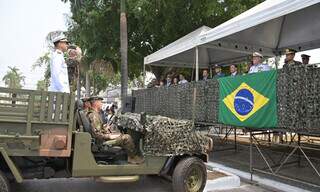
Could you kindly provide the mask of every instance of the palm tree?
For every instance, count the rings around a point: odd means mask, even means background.
[[[128,75],[127,56],[128,43],[127,34],[127,22],[126,13],[125,0],[121,0],[121,6],[120,25],[120,42],[121,62],[121,101],[123,106],[125,102],[125,98],[127,95],[128,79]]]
[[[20,73],[18,68],[9,66],[9,72],[8,70],[5,76],[4,76],[2,80],[4,81],[5,85],[9,88],[18,89],[22,88],[22,87],[25,83],[25,76],[22,75],[22,73]]]
[[[39,68],[43,67],[45,68],[44,79],[45,84],[42,86],[48,87],[49,85],[51,73],[50,70],[50,52],[48,51],[46,52],[36,60],[36,62],[32,65],[32,69],[34,70],[39,67]]]

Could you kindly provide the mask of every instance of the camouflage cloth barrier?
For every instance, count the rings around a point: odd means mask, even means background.
[[[141,124],[140,119],[140,115],[132,113],[128,113],[124,114],[118,115],[117,121],[117,125],[123,127],[137,131],[142,132],[144,140],[144,146],[143,151],[145,154],[149,154],[161,156],[166,156],[188,154],[198,154],[206,152],[206,148],[209,143],[209,138],[195,131],[193,122],[189,120],[180,120],[172,119],[167,117],[159,116],[152,116],[148,115],[146,118],[146,121],[144,125]]]
[[[278,128],[290,131],[316,134],[320,134],[320,68],[313,66],[308,66],[299,65],[287,67],[278,70],[277,85]],[[193,82],[183,85],[175,86],[168,88],[158,88],[137,90],[132,93],[137,98],[136,109],[136,113],[145,112],[148,114],[159,115],[179,119],[193,120],[196,122],[203,122],[217,124],[219,103],[219,85],[217,79],[213,79],[206,81]],[[157,94],[153,95],[159,99],[154,102],[145,102],[149,99],[142,93],[150,91],[153,92],[157,89]],[[145,105],[153,105],[153,111]],[[193,108],[195,89],[196,93],[195,104]]]
[[[277,94],[278,116],[278,126],[292,131],[299,132],[316,134],[320,134],[320,96],[319,92],[320,84],[320,68],[315,68],[314,66],[310,66],[296,65],[297,66],[286,67],[281,70],[279,70],[277,84]]]

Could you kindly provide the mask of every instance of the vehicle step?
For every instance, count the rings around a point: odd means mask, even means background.
[[[123,183],[134,182],[138,181],[140,177],[137,175],[133,175],[135,176],[110,176],[98,177],[94,179],[98,182],[113,183]]]

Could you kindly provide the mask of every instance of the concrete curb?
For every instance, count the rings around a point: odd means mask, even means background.
[[[229,172],[227,172],[218,168],[216,168],[208,167],[208,172],[213,171],[215,171],[223,173],[227,175],[227,176],[222,177],[212,180],[207,180],[206,186],[205,187],[204,192],[210,192],[208,191],[218,190],[235,188],[240,187],[240,178],[236,175],[233,174]]]
[[[307,190],[306,190],[296,187],[283,183],[273,180],[265,178],[255,175],[253,175],[253,181],[257,182],[257,184],[275,189],[282,191],[295,192],[311,192]],[[250,180],[251,175],[249,172],[245,172],[240,170],[228,167],[222,164],[212,162],[208,162],[206,165],[210,168],[217,168],[238,176],[241,178],[248,180]]]

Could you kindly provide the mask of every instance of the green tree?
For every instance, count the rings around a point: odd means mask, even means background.
[[[141,75],[143,67],[143,57],[156,51],[170,43],[203,25],[214,27],[224,22],[263,1],[264,0],[200,0],[196,1],[188,0],[127,0],[126,8],[128,23],[128,74],[130,79]],[[119,22],[120,5],[120,1],[108,0],[63,0],[64,2],[69,1],[71,5],[72,16],[69,25],[68,31],[70,39],[85,50],[85,57],[84,64],[89,68],[90,63],[96,59],[103,59],[111,63],[115,71],[118,72],[120,68],[120,26]],[[153,67],[151,69],[158,78],[162,75],[164,68]]]
[[[46,79],[42,79],[44,80],[38,80],[37,85],[37,90],[42,91],[47,91],[48,89],[48,83]]]
[[[8,66],[9,69],[5,75],[2,80],[4,81],[5,85],[9,88],[17,89],[21,89],[22,87],[25,83],[25,76],[21,73],[17,67],[12,67]]]
[[[38,67],[44,67],[45,69],[44,78],[43,82],[47,83],[46,84],[45,86],[47,87],[49,86],[49,82],[51,74],[50,71],[50,52],[48,52],[50,51],[46,52],[37,59],[36,61],[32,66],[32,68],[33,70]]]

